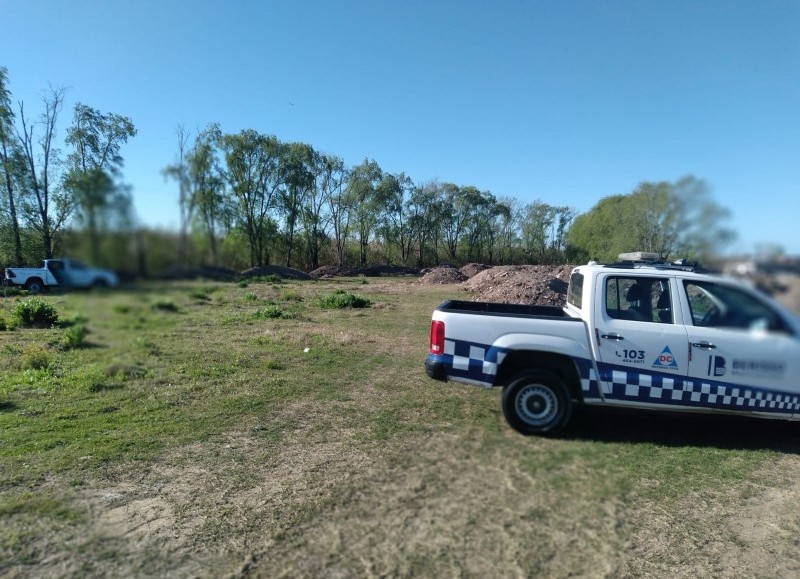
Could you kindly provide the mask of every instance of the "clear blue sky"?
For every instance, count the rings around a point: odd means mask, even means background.
[[[76,101],[130,117],[140,133],[124,148],[124,180],[131,185],[138,214],[146,224],[178,227],[176,184],[164,182],[160,169],[176,159],[176,127],[180,122],[193,131],[215,121],[228,133],[250,128],[341,156],[351,167],[369,156],[387,171],[407,173],[416,183],[436,178],[528,201],[537,200],[587,211],[604,196],[631,192],[640,181],[676,180],[689,173],[708,182],[717,203],[730,205],[739,240],[729,251],[752,252],[758,243],[780,243],[790,254],[800,252],[800,0],[556,1],[317,0],[313,1],[175,0],[0,0],[0,65],[8,67],[12,96],[25,101],[28,114],[41,111],[40,96],[48,86],[69,88],[60,126],[63,138]]]

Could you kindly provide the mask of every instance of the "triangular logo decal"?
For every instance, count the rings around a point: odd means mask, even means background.
[[[669,347],[670,346],[665,346],[660,355],[656,359],[653,364],[653,367],[658,368],[662,368],[677,369],[678,365]]]

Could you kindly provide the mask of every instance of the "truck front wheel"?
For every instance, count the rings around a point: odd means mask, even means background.
[[[26,282],[25,287],[29,293],[33,294],[37,294],[43,291],[44,287],[43,283],[40,279],[36,278],[32,278]]]
[[[501,403],[504,416],[511,427],[523,434],[553,435],[562,430],[569,420],[572,412],[571,398],[568,389],[556,375],[545,371],[525,371],[514,376],[504,389]]]

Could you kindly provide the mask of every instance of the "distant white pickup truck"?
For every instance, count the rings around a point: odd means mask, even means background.
[[[41,268],[6,268],[5,272],[4,285],[23,287],[31,293],[38,293],[49,287],[60,286],[60,287],[97,288],[118,286],[119,281],[117,275],[110,270],[88,267],[78,260],[65,258],[43,260]]]
[[[640,408],[745,414],[762,417],[800,420],[800,318],[758,291],[740,282],[701,272],[693,263],[641,263],[630,261],[607,265],[593,263],[573,269],[564,308],[460,301],[446,301],[433,312],[426,372],[430,378],[488,387],[504,386],[501,405],[505,418],[514,429],[525,434],[555,434],[568,423],[574,403]]]

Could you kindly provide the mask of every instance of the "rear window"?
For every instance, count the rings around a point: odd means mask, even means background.
[[[582,299],[584,275],[578,272],[576,272],[571,275],[568,289],[568,294],[567,299],[568,303],[580,309],[582,308]]]

